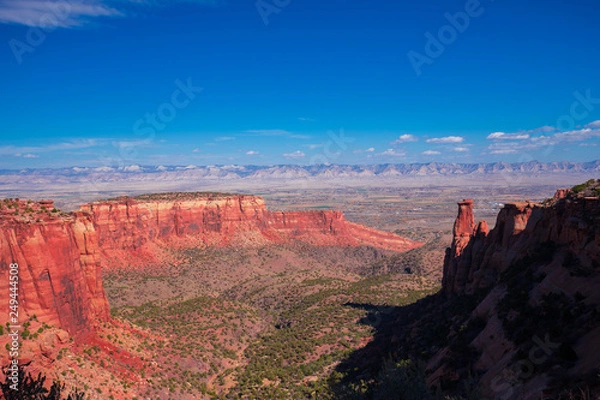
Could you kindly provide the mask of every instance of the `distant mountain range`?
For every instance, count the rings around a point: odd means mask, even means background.
[[[600,160],[588,162],[553,162],[545,163],[534,161],[519,163],[509,163],[503,162],[470,164],[446,163],[381,164],[377,165],[310,165],[306,166],[290,165],[256,166],[227,165],[221,166],[149,166],[131,165],[116,167],[81,167],[49,169],[0,170],[0,183],[16,183],[26,177],[28,182],[34,179],[40,182],[62,180],[66,183],[88,178],[104,180],[139,180],[148,179],[157,180],[186,179],[227,180],[246,179],[250,180],[281,179],[319,179],[370,178],[404,176],[451,176],[479,176],[489,174],[579,174],[600,172]]]

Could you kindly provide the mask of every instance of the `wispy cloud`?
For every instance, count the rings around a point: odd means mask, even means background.
[[[304,117],[299,117],[298,120],[306,122],[316,122],[316,119]]]
[[[370,147],[370,148],[362,150],[363,149],[354,150],[353,153],[355,154],[372,153],[376,150],[375,149],[374,147]]]
[[[530,151],[534,151],[546,147],[569,143],[585,142],[592,139],[600,138],[600,119],[589,123],[582,128],[568,131],[559,131],[552,134],[544,134],[537,136],[529,136],[525,139],[518,140],[496,141],[488,146],[487,149],[491,154],[516,154]],[[556,131],[553,129],[547,129],[547,127],[543,127],[525,132],[542,132],[546,133]]]
[[[379,156],[390,157],[402,157],[406,156],[406,152],[404,150],[394,149],[388,149],[378,154]]]
[[[421,153],[424,155],[430,156],[435,155],[440,155],[441,153],[442,152],[431,150],[427,150]]]
[[[464,142],[465,138],[464,137],[456,136],[447,136],[449,137],[444,137],[427,139],[426,141],[427,143],[436,144],[451,144],[460,143]]]
[[[230,141],[235,140],[235,137],[227,136],[221,136],[223,137],[218,137],[213,140],[216,142]]]
[[[591,122],[586,125],[585,127],[591,129],[600,129],[600,120],[596,120],[596,121]]]
[[[247,130],[243,132],[242,136],[261,137],[286,137],[300,139],[309,139],[310,136],[298,134],[293,133],[283,129],[261,129],[257,130]]]
[[[390,143],[394,145],[396,144],[400,144],[410,142],[414,142],[418,141],[418,138],[415,136],[411,134],[402,134],[404,135],[400,135],[397,139]]]
[[[84,26],[99,18],[112,18],[139,15],[139,7],[150,8],[166,7],[178,3],[184,3],[208,6],[215,6],[223,4],[223,0],[79,0],[75,1],[71,0],[0,0],[0,23],[25,25],[33,27],[50,28],[76,28]],[[134,13],[132,8],[137,8]]]
[[[246,155],[258,155],[259,153],[259,152],[254,150],[250,150],[246,152]]]
[[[13,155],[16,157],[21,157],[27,159],[36,159],[40,157],[39,155],[31,154],[32,153],[24,154],[18,153]]]
[[[80,139],[68,142],[64,142],[42,146],[0,146],[0,155],[30,154],[37,153],[43,153],[55,151],[72,150],[88,148],[107,144],[106,139]]]
[[[284,153],[283,156],[288,159],[301,159],[305,157],[306,155],[305,153],[299,150],[296,151],[292,153]]]
[[[112,144],[115,147],[122,149],[126,148],[139,147],[148,147],[152,146],[153,142],[150,140],[137,140],[135,141],[113,141]]]
[[[505,154],[516,154],[518,150],[514,149],[507,148],[505,149],[493,149],[489,152],[492,154],[500,155]]]
[[[469,148],[467,147],[455,147],[454,146],[453,151],[458,152],[468,152],[469,150]]]
[[[551,126],[544,126],[529,130],[522,130],[517,132],[511,133],[502,132],[502,131],[490,133],[487,137],[488,140],[527,140],[533,135],[541,133],[548,133],[556,131],[556,128]]]
[[[95,18],[104,17],[123,17],[124,13],[98,0],[79,1],[55,0],[0,0],[0,23],[17,24],[34,27],[53,28],[73,28],[85,25]]]
[[[513,134],[502,132],[493,132],[487,136],[488,141],[489,140],[522,140],[529,139],[530,135],[527,133],[513,133]]]

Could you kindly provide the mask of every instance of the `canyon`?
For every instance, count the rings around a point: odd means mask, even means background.
[[[445,257],[442,248],[347,221],[343,212],[333,210],[271,211],[260,196],[219,193],[167,193],[97,200],[66,214],[56,209],[52,201],[6,200],[0,203],[0,268],[7,275],[9,263],[18,262],[20,273],[19,311],[29,333],[22,344],[21,359],[32,371],[50,371],[59,367],[78,372],[70,377],[73,388],[86,381],[90,386],[98,374],[108,383],[116,376],[129,384],[107,386],[117,398],[131,398],[127,388],[133,384],[136,393],[167,399],[171,390],[181,390],[180,398],[202,398],[208,387],[222,394],[274,396],[311,390],[343,396],[358,394],[356,382],[365,381],[369,396],[386,398],[387,377],[410,376],[408,386],[422,383],[424,399],[434,390],[454,396],[500,399],[560,395],[570,388],[586,388],[594,393],[599,386],[595,372],[600,360],[594,346],[600,339],[599,309],[600,205],[597,181],[562,190],[544,201],[521,201],[502,204],[494,225],[475,220],[477,202],[467,199],[460,202]],[[341,377],[330,381],[307,367],[314,364]],[[178,387],[160,364],[174,373],[189,373]],[[438,273],[419,271],[418,264],[429,258]],[[421,365],[423,371],[414,376],[407,373],[406,365]],[[84,354],[92,368],[73,362]],[[0,287],[0,294],[8,299],[8,279]],[[0,310],[0,318],[8,319],[7,311]],[[70,361],[59,360],[62,354],[69,354]],[[5,365],[10,361],[5,354],[0,361]],[[390,353],[397,361],[390,368]],[[532,372],[522,373],[525,363]]]
[[[98,323],[109,321],[109,308],[101,276],[106,271],[161,267],[168,263],[180,262],[173,254],[172,249],[219,247],[229,247],[236,250],[247,247],[298,242],[321,246],[373,246],[401,253],[419,247],[421,243],[349,222],[340,211],[317,211],[281,212],[267,210],[264,200],[260,197],[209,193],[172,193],[99,201],[84,205],[76,212],[64,213],[57,210],[51,200],[36,202],[7,198],[0,206],[0,269],[7,277],[9,265],[16,262],[19,266],[19,319],[32,332],[40,331],[41,340],[25,341],[21,360],[26,363],[37,357],[48,364],[57,353],[52,348],[69,340],[80,344],[92,339]],[[9,299],[9,282],[6,278],[0,285],[0,297]],[[8,307],[0,309],[0,319],[8,322]],[[4,366],[9,361],[3,352],[1,360]],[[8,337],[2,336],[2,346]]]

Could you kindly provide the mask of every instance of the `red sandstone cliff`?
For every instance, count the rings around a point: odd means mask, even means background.
[[[494,229],[488,232],[487,223],[483,220],[474,229],[472,201],[459,202],[459,211],[454,230],[454,240],[445,257],[443,287],[445,294],[472,293],[475,289],[490,286],[512,262],[527,255],[529,251],[544,243],[551,242],[564,247],[581,256],[584,263],[591,267],[592,261],[600,259],[600,236],[598,232],[598,220],[600,213],[600,203],[597,197],[565,198],[565,192],[561,189],[555,196],[556,202],[548,205],[525,202],[506,204],[499,214]]]
[[[471,367],[479,371],[483,397],[493,399],[532,399],[581,386],[600,390],[595,379],[600,361],[597,345],[600,338],[600,328],[597,317],[600,306],[600,215],[600,200],[597,196],[577,195],[567,190],[559,190],[553,198],[542,204],[527,202],[508,204],[499,212],[495,226],[489,233],[485,220],[475,226],[471,201],[460,201],[452,245],[447,251],[444,263],[443,294],[449,304],[463,295],[484,296],[474,309],[466,311],[471,314],[462,327],[470,327],[470,321],[476,321],[481,331],[467,343],[476,356]],[[430,385],[456,374],[456,365],[450,366],[447,360],[459,357],[446,347],[439,351],[428,363]],[[523,365],[529,369],[525,375]]]
[[[252,196],[189,194],[143,196],[139,198],[124,198],[93,203],[82,206],[81,213],[91,219],[97,232],[99,247],[106,261],[104,267],[110,269],[128,266],[140,266],[160,263],[166,257],[165,248],[207,245],[230,245],[243,246],[273,243],[284,243],[296,240],[316,245],[358,246],[367,245],[395,251],[406,251],[422,245],[393,234],[379,231],[348,222],[340,211],[298,211],[284,212],[267,210],[263,198]]]
[[[55,211],[51,202],[6,201],[0,205],[0,267],[3,277],[0,281],[0,298],[6,301],[5,307],[0,307],[0,322],[9,321],[8,309],[9,289],[9,265],[17,262],[19,271],[18,290],[18,317],[21,325],[28,321],[32,324],[30,328],[32,333],[36,332],[41,322],[54,327],[42,335],[41,346],[25,340],[21,353],[21,362],[33,358],[39,351],[51,355],[54,342],[68,340],[69,334],[77,340],[93,333],[93,328],[97,321],[108,320],[109,308],[102,284],[100,263],[97,257],[97,242],[93,224],[88,217],[80,213],[65,215]],[[4,366],[7,354],[2,353]],[[3,336],[3,341],[9,337]]]

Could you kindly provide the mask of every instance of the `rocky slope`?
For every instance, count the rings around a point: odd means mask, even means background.
[[[348,222],[340,211],[300,211],[284,212],[267,210],[264,201],[261,197],[207,193],[181,193],[122,198],[92,203],[82,206],[81,213],[90,218],[97,232],[99,247],[106,261],[104,268],[111,269],[133,266],[159,265],[169,259],[169,248],[193,247],[210,245],[225,246],[250,246],[297,241],[324,246],[350,246],[367,245],[394,251],[406,251],[420,246],[422,244],[395,235]]]

